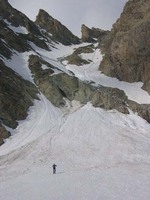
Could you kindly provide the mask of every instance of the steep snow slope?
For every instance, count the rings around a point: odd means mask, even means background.
[[[27,68],[28,64],[29,55],[33,54],[36,55],[40,55],[42,59],[50,63],[55,66],[56,66],[57,69],[69,74],[71,70],[75,75],[75,76],[82,80],[88,81],[92,81],[96,84],[94,85],[100,85],[98,84],[108,87],[117,88],[124,91],[130,100],[132,100],[140,104],[149,104],[150,102],[150,96],[147,92],[142,89],[143,84],[142,82],[132,83],[121,81],[115,78],[108,77],[103,74],[98,70],[99,66],[100,63],[102,59],[102,55],[99,49],[96,48],[97,44],[95,44],[95,49],[94,53],[81,54],[80,56],[84,59],[88,59],[92,60],[92,63],[84,65],[80,67],[75,65],[69,65],[67,61],[63,61],[61,64],[61,59],[71,54],[75,51],[75,49],[80,47],[90,45],[87,43],[83,43],[78,45],[66,46],[65,46],[61,44],[54,44],[52,45],[56,48],[49,47],[53,50],[51,51],[47,51],[42,49],[31,43],[31,45],[34,50],[29,52],[23,53],[19,53],[15,52],[13,55],[11,60],[4,60],[5,64],[9,67],[11,68],[19,74],[24,78],[32,82],[33,82],[32,77],[32,75],[28,67]],[[17,66],[22,66],[20,67]]]
[[[92,198],[96,200],[149,200],[150,192],[150,125],[144,120],[131,112],[127,115],[122,114],[114,110],[108,111],[99,108],[95,108],[89,103],[82,107],[79,102],[68,102],[66,109],[62,110],[55,107],[41,94],[39,94],[40,101],[36,100],[30,109],[28,118],[20,122],[18,128],[13,132],[13,136],[6,140],[6,143],[0,147],[0,200],[27,200],[50,200],[91,200]],[[61,57],[68,55],[74,51],[75,46],[67,47],[59,45],[51,52],[47,52],[33,46],[37,53],[49,62],[58,63],[59,69],[66,71],[69,69],[77,76],[83,80],[91,80],[98,84],[102,83],[114,87],[122,87],[131,99],[137,99],[138,102],[150,102],[150,98],[146,92],[141,89],[141,83],[136,83],[131,85],[124,82],[120,82],[115,79],[109,78],[99,73],[97,69],[101,56],[98,49],[92,54],[87,54],[93,59],[93,63],[85,66],[79,67],[68,65],[66,61],[61,64],[59,61]],[[27,67],[27,57],[23,56],[21,59],[24,63],[24,72],[17,68],[16,72],[32,81],[32,77]],[[57,163],[57,174],[53,176],[51,167],[53,163]],[[13,61],[19,63],[20,55]],[[81,55],[85,58],[86,55]],[[11,68],[11,61],[9,64]]]
[[[57,199],[89,200],[93,197],[96,199],[106,199],[117,200],[124,199],[148,200],[149,196],[150,178],[150,134],[149,136],[150,125],[145,121],[134,114],[126,115],[113,111],[108,112],[98,108],[94,108],[90,103],[80,108],[78,102],[74,103],[72,111],[69,115],[62,116],[61,111],[51,105],[42,94],[41,101],[35,103],[30,112],[28,119],[20,124],[17,130],[18,133],[8,140],[0,149],[1,158],[0,183],[0,199],[11,200],[37,199],[39,200],[46,199],[59,200]],[[51,166],[55,161],[57,165],[57,174],[53,176]],[[36,113],[40,110],[40,114]]]
[[[67,62],[64,61],[64,65],[66,65],[66,68],[74,73],[79,79],[87,81],[92,81],[97,85],[99,84],[108,87],[117,88],[124,91],[130,100],[136,101],[137,103],[142,104],[147,103],[145,104],[150,103],[150,96],[147,92],[142,89],[143,83],[141,82],[134,83],[130,83],[122,81],[120,81],[116,78],[107,77],[98,70],[99,66],[100,63],[102,59],[102,55],[99,49],[96,49],[94,53],[88,54],[81,54],[82,58],[85,59],[91,59],[93,62],[90,64],[79,67],[75,65],[68,65]]]

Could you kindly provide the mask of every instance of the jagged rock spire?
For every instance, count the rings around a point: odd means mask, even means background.
[[[77,36],[73,35],[71,31],[69,30],[57,20],[52,17],[45,11],[41,9],[40,8],[38,15],[37,15],[35,23],[39,26],[44,29],[51,34],[52,34],[52,38],[57,41],[65,45],[76,44],[80,43],[80,39]]]
[[[81,38],[83,42],[94,42],[98,39],[101,39],[109,33],[109,31],[101,30],[102,29],[92,27],[92,29],[91,29],[85,25],[83,24],[81,28],[81,32],[82,34]]]

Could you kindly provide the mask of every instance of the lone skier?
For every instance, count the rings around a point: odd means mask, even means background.
[[[53,169],[53,174],[56,174],[56,169],[57,165],[55,164],[52,165]]]

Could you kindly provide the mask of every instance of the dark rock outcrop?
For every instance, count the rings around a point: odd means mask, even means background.
[[[4,128],[5,127],[0,124],[0,144],[1,146],[4,142],[4,139],[8,138],[10,135],[10,133]]]
[[[34,75],[34,79],[36,84],[38,87],[49,100],[55,105],[60,107],[65,105],[65,101],[64,98],[66,98],[71,101],[73,100],[77,100],[81,102],[83,104],[85,104],[90,101],[95,106],[104,108],[108,110],[111,109],[115,109],[119,111],[124,113],[128,113],[128,110],[126,105],[127,99],[127,98],[123,91],[120,91],[119,89],[100,86],[98,87],[94,86],[89,82],[83,82],[81,81],[77,78],[71,75],[62,72],[55,74],[53,74],[53,67],[55,66],[51,66],[45,63],[45,64],[50,68],[43,71],[41,67],[43,61],[37,56],[31,55],[29,61],[29,66],[31,70]]]
[[[0,53],[5,57],[10,58],[11,54],[11,49],[19,52],[23,52],[28,51],[32,48],[28,42],[32,42],[39,47],[44,49],[49,50],[49,48],[46,43],[46,38],[44,38],[39,29],[29,18],[19,11],[15,9],[5,0],[0,0],[0,31],[1,29],[0,36]],[[28,31],[24,33],[15,32],[12,27],[20,29],[18,28],[22,27],[24,28]],[[4,41],[6,42],[2,42],[2,38]]]
[[[101,41],[102,43],[102,41],[106,36],[109,32],[110,31],[105,31],[98,28],[91,27],[93,28],[91,29],[89,28],[83,24],[81,28],[81,34],[82,32],[81,40],[84,42],[96,42],[98,39],[100,43]]]
[[[16,27],[23,26],[21,27],[26,27],[26,28],[29,32],[33,32],[32,33],[37,35],[38,34],[40,35],[41,34],[37,26],[25,15],[11,6],[8,2],[7,0],[0,0],[0,16],[2,16],[2,18],[7,20],[12,26]]]
[[[46,30],[48,33],[52,34],[52,39],[65,45],[78,44],[80,43],[80,41],[78,37],[72,34],[72,32],[70,31],[63,25],[57,20],[52,17],[45,11],[41,9],[39,10],[39,14],[37,15],[35,23],[41,28]]]
[[[66,60],[68,60],[68,64],[73,64],[79,66],[81,66],[85,64],[89,64],[91,62],[83,59],[82,58],[82,57],[74,52],[74,53],[64,58]]]
[[[150,123],[150,103],[149,105],[147,104],[139,104],[133,101],[129,100],[128,101],[128,105],[129,107],[133,112],[138,113],[139,116],[143,118],[148,122]]]
[[[0,49],[0,54],[7,58],[7,59],[11,57],[13,49],[14,50],[15,50],[19,52],[22,52],[29,51],[30,47],[26,40],[22,37],[21,37],[13,32],[13,30],[9,28],[7,23],[2,20],[4,19],[0,19],[0,28],[1,32],[0,33],[1,37],[0,44],[1,48]]]
[[[103,52],[105,56],[102,61],[100,66],[100,70],[109,76],[117,77],[118,79],[130,82],[142,81],[144,83],[144,87],[150,94],[150,47],[149,49],[150,43],[150,0],[129,0],[126,4],[122,13],[120,17],[114,25],[109,36],[105,42],[103,46]]]
[[[0,114],[1,126],[3,124],[7,126],[12,128],[16,128],[18,123],[17,121],[20,120],[24,119],[27,117],[27,113],[29,106],[33,105],[33,100],[38,97],[37,96],[38,91],[35,86],[31,83],[25,80],[24,80],[19,76],[12,70],[11,69],[6,67],[2,61],[0,61]],[[4,127],[0,129],[0,135],[4,135],[4,131]],[[6,133],[5,135],[9,133]]]
[[[144,104],[139,104],[135,102],[128,99],[124,92],[116,88],[107,87],[101,86],[95,87],[92,82],[85,82],[81,81],[77,78],[72,75],[67,74],[61,71],[58,74],[58,70],[56,75],[55,72],[56,67],[51,65],[43,60],[39,57],[35,55],[31,55],[29,61],[29,65],[30,69],[34,75],[34,80],[37,86],[42,93],[56,106],[61,107],[65,105],[65,98],[71,101],[76,100],[80,101],[82,104],[86,104],[87,102],[91,102],[95,107],[99,107],[103,108],[107,110],[115,109],[122,113],[129,114],[128,108],[129,109],[136,113],[143,118],[149,122],[150,122],[150,105]],[[81,52],[86,50],[84,49],[80,48],[75,50],[80,53]],[[48,69],[42,70],[42,64],[46,65]]]
[[[93,44],[90,45],[89,45],[82,47],[76,48],[74,52],[70,55],[63,58],[62,61],[65,60],[69,61],[68,62],[68,64],[73,64],[78,66],[82,66],[84,64],[88,64],[92,62],[93,61],[89,59],[87,60],[86,58],[86,60],[82,58],[83,57],[79,54],[84,53],[93,53],[95,48]]]

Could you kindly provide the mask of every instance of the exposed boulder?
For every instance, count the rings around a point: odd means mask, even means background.
[[[126,4],[122,13],[120,17],[114,25],[109,36],[105,42],[102,49],[105,56],[102,61],[100,66],[100,70],[106,74],[106,75],[116,77],[121,80],[132,82],[142,81],[144,83],[144,87],[150,94],[150,85],[149,87],[150,79],[150,47],[149,49],[150,43],[150,0],[129,0]]]
[[[80,43],[80,39],[77,36],[73,35],[71,31],[69,30],[57,20],[52,17],[45,11],[41,9],[40,9],[35,22],[40,28],[45,29],[48,33],[52,34],[52,36],[51,38],[57,42],[59,42],[65,45],[78,44]]]

